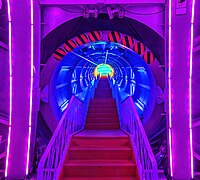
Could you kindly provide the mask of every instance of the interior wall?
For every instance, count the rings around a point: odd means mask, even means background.
[[[127,10],[125,12],[125,17],[131,18],[136,20],[146,25],[152,29],[156,32],[162,37],[164,37],[164,26],[165,12],[165,8],[164,4],[149,4],[143,5],[145,4],[133,5],[128,4],[122,7]],[[63,23],[80,16],[82,16],[82,12],[84,8],[90,8],[95,6],[89,6],[71,5],[66,5],[64,6],[46,6],[42,7],[42,20],[41,18],[42,31],[41,33],[43,38],[50,32],[57,27]],[[103,10],[101,6],[99,12],[102,13],[107,13],[107,11],[105,5]],[[151,20],[154,19],[154,21]]]

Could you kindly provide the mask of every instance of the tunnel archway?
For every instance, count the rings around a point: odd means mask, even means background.
[[[72,95],[74,95],[81,99],[83,98],[88,87],[93,85],[93,84],[96,79],[94,72],[96,67],[103,63],[113,67],[115,73],[112,78],[113,83],[116,83],[120,91],[120,95],[121,101],[125,100],[128,96],[132,96],[140,117],[144,119],[148,119],[151,114],[155,104],[155,82],[152,74],[148,66],[145,62],[144,59],[132,50],[118,43],[102,41],[98,41],[96,42],[91,42],[78,47],[74,49],[65,56],[63,58],[59,63],[56,68],[51,79],[50,92],[50,103],[53,111],[58,120],[61,118],[63,112],[66,108]]]
[[[158,103],[157,99],[160,94],[164,97],[165,79],[164,66],[164,39],[152,29],[146,25],[136,20],[125,17],[121,19],[116,18],[112,20],[103,16],[99,16],[98,19],[91,18],[87,19],[80,17],[65,22],[54,29],[43,38],[41,45],[42,50],[41,59],[41,64],[45,64],[41,67],[40,86],[42,91],[41,98],[40,111],[43,117],[44,123],[45,121],[47,125],[53,132],[59,121],[59,115],[54,115],[59,113],[58,108],[55,108],[57,112],[52,108],[55,104],[51,103],[57,101],[52,101],[53,97],[52,94],[53,74],[56,72],[55,69],[61,63],[54,58],[54,54],[57,49],[60,48],[66,52],[63,46],[66,41],[72,40],[76,43],[76,37],[82,34],[86,34],[89,39],[88,42],[92,41],[88,35],[92,32],[97,31],[101,32],[101,40],[108,41],[107,34],[105,35],[103,31],[118,31],[121,35],[121,43],[124,47],[123,41],[125,36],[130,36],[134,39],[134,43],[131,49],[140,55],[141,58],[145,58],[143,56],[149,57],[149,51],[153,53],[155,59],[152,63],[147,65],[153,75],[153,79],[154,87],[149,97],[150,104],[147,104],[148,108],[146,108],[145,112],[140,116],[147,135],[152,143],[156,142],[161,143],[157,141],[161,136],[156,132],[162,132],[165,127],[165,118],[161,115],[164,111],[164,105],[163,101]],[[90,69],[88,72],[92,73],[94,66],[90,63],[83,63],[83,60],[81,64],[84,67],[82,73],[78,67],[75,74],[70,70],[73,75],[74,83],[77,76],[81,76],[86,73],[86,68]],[[125,74],[129,75],[131,71],[125,71],[124,68],[118,68],[123,65],[119,62],[116,66],[119,70],[119,74]],[[133,88],[130,84],[125,84],[126,80],[126,75],[121,82],[126,88],[126,90]],[[122,97],[126,98],[127,94],[122,89],[121,93]],[[74,91],[76,87],[82,91],[82,86],[74,85]],[[157,89],[163,89],[158,95]],[[153,145],[157,151],[159,147]],[[145,46],[146,50],[142,47],[142,43]],[[79,96],[80,97],[85,93],[80,93]],[[140,44],[141,52],[139,52],[139,46]],[[166,138],[163,134],[161,138]],[[143,79],[141,75],[140,79]],[[159,137],[157,139],[157,133]],[[73,31],[70,30],[72,27]],[[83,86],[84,80],[82,84]]]

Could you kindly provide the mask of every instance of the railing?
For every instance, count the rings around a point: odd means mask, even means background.
[[[138,169],[139,175],[142,180],[156,180],[158,179],[158,175],[157,164],[151,148],[147,137],[142,124],[139,117],[133,101],[131,96],[127,98],[124,102],[120,102],[120,96],[119,92],[118,87],[117,85],[113,85],[113,95],[116,99],[116,100],[118,111],[120,122],[120,126],[122,130],[129,134],[131,139],[135,157]]]
[[[69,104],[66,109],[48,145],[40,161],[38,167],[38,174],[37,179],[40,180],[57,180],[60,174],[65,157],[70,141],[72,135],[77,132],[83,129],[84,127],[87,111],[90,98],[93,97],[94,92],[94,88],[88,88],[88,91],[84,102],[80,101],[79,99],[74,96],[72,96],[72,97]]]

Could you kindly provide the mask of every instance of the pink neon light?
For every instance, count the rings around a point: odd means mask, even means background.
[[[7,177],[8,171],[9,158],[10,146],[11,129],[12,121],[12,39],[11,18],[11,13],[10,2],[11,1],[7,0],[8,19],[9,25],[9,124],[8,141],[7,147],[6,162],[5,173],[5,177]]]
[[[172,135],[171,128],[169,128],[169,146],[171,150],[170,151],[170,172],[171,176],[173,176],[172,163]]]
[[[193,154],[193,146],[192,129],[192,78],[193,62],[193,44],[194,28],[194,14],[195,0],[192,1],[192,5],[191,22],[191,27],[190,44],[190,64],[189,81],[189,121],[190,137],[190,156],[191,162],[190,160],[191,170],[191,177],[194,178],[194,171]]]
[[[171,80],[169,77],[168,81],[169,87],[169,146],[170,160],[169,158],[170,162],[170,172],[172,178],[173,175],[173,171],[172,167],[173,163],[172,162],[173,158],[172,151],[172,138],[171,123]]]
[[[26,168],[26,176],[28,174],[29,166],[29,161],[30,151],[29,153],[30,149],[30,145],[31,131],[31,126],[29,126],[29,130],[28,139],[28,144],[27,155]]]
[[[172,126],[171,113],[171,25],[169,28],[169,61],[168,68],[169,66],[168,71],[168,78],[169,92],[169,128],[173,127]]]
[[[8,21],[11,22],[11,16],[10,9],[11,11],[10,4],[10,0],[7,0],[7,4],[8,16]]]
[[[171,16],[172,10],[172,0],[169,0],[169,15],[168,20],[169,18],[169,24],[168,28],[169,32],[169,48],[168,46],[169,51],[168,68],[168,80],[169,92],[168,96],[169,94],[169,146],[170,162],[170,172],[172,178],[173,176],[173,164],[172,159],[173,161],[172,146],[172,128],[171,130],[172,126],[172,114],[171,109],[172,111],[171,99],[172,101],[171,96],[171,20],[172,14]]]
[[[31,42],[31,67],[30,72],[31,70],[30,77],[30,98],[29,115],[29,126],[28,143],[27,152],[26,169],[26,175],[28,174],[29,166],[30,149],[30,143],[31,133],[32,117],[32,109],[33,99],[32,101],[33,95],[33,67],[34,69],[33,64],[33,52],[34,54],[33,49],[33,24],[34,26],[33,21],[33,0],[30,0],[31,14]]]

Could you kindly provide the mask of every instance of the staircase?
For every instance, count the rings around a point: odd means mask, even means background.
[[[139,180],[138,175],[130,140],[129,136],[120,129],[117,110],[115,101],[112,97],[112,92],[107,79],[101,79],[95,92],[94,99],[91,99],[89,106],[86,122],[84,130],[76,134],[72,137],[68,152],[66,156],[65,160],[60,177],[60,179],[65,180],[123,180]]]

